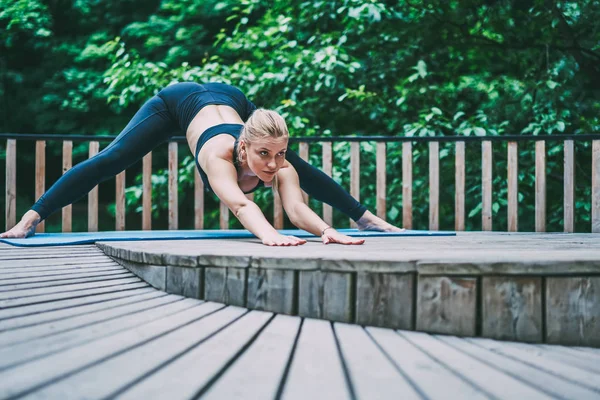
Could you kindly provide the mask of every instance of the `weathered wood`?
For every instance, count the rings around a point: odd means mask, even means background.
[[[294,271],[288,270],[283,270],[251,268],[248,273],[248,284],[247,307],[251,309],[269,311],[278,313],[291,314],[295,314],[295,275]]]
[[[178,146],[177,142],[169,142],[168,147],[168,170],[169,172],[168,181],[168,230],[178,230]]]
[[[9,282],[12,280],[4,280],[4,284],[0,284],[0,293],[7,292],[10,294],[10,292],[19,290],[38,289],[44,288],[51,289],[54,291],[69,291],[72,284],[87,283],[91,282],[104,281],[126,277],[134,277],[130,272],[123,270],[118,270],[116,271],[108,271],[94,274],[90,273],[82,277],[70,277],[59,279],[50,279],[38,278],[33,281],[23,282]]]
[[[206,393],[202,394],[202,399],[232,399],[241,398],[250,393],[253,398],[261,399],[277,398],[277,392],[293,348],[295,338],[300,326],[300,318],[281,315],[277,315],[261,333],[254,343],[241,355],[209,389]]]
[[[347,399],[352,398],[345,381],[344,371],[342,361],[339,356],[333,331],[329,322],[310,319],[305,319],[303,323],[295,352],[281,397],[285,400],[296,399]]]
[[[455,145],[455,231],[465,231],[465,167],[466,169],[465,160],[465,142],[456,142]]]
[[[558,343],[570,345],[579,345],[600,347],[600,277],[547,277],[546,282],[546,319],[547,330],[546,342],[551,343]]]
[[[592,215],[591,228],[592,233],[600,233],[600,140],[594,140],[592,147],[592,198],[591,211]]]
[[[62,155],[62,173],[63,175],[72,168],[72,158],[73,146],[72,141],[63,140]],[[61,211],[62,215],[62,232],[67,233],[72,232],[72,205],[68,205],[63,207]]]
[[[401,329],[414,329],[413,322],[413,304],[414,278],[412,274],[397,274],[381,273],[359,272],[357,276],[356,315],[356,323],[363,325],[376,326]]]
[[[32,388],[47,385],[66,375],[81,371],[85,371],[84,367],[118,354],[164,335],[176,328],[187,325],[218,308],[208,303],[200,305],[159,319],[144,325],[144,329],[131,329],[96,340],[83,346],[78,346],[37,360],[33,363],[23,364],[4,371],[0,380],[0,392],[9,397],[16,396]],[[59,395],[47,397],[65,397]],[[114,374],[114,369],[110,372]]]
[[[322,169],[324,173],[331,177],[332,175],[332,142],[322,142]],[[329,204],[323,203],[323,219],[329,226],[333,225],[333,219],[332,208]]]
[[[220,204],[220,229],[229,229],[229,221],[230,211],[226,204],[225,203],[221,201]]]
[[[244,307],[246,306],[247,280],[246,276],[248,272],[246,268],[225,268],[221,267],[217,268],[207,267],[205,269],[204,298],[208,301],[212,301]]]
[[[102,256],[92,258],[80,257],[75,256],[71,259],[65,258],[48,259],[40,258],[36,259],[12,260],[6,263],[7,266],[0,268],[0,274],[17,272],[21,273],[39,271],[57,271],[69,269],[81,269],[84,262],[87,267],[91,263],[98,265],[117,265],[111,260],[107,260],[106,257]]]
[[[535,160],[535,228],[536,232],[546,232],[546,160],[545,141],[541,141],[536,141]]]
[[[523,343],[511,342],[508,345],[514,348],[530,354],[533,356],[542,356],[549,359],[558,361],[568,365],[578,367],[600,375],[600,360],[596,357],[592,356],[588,358],[586,353],[581,353],[580,351],[574,350],[569,351],[569,347],[553,345],[534,345]]]
[[[492,231],[492,161],[493,157],[492,148],[492,141],[482,141],[482,231]]]
[[[46,142],[42,140],[38,140],[36,143],[36,150],[35,173],[35,200],[39,199],[45,192],[46,159],[45,148],[46,150]],[[43,221],[37,225],[35,232],[39,233],[45,232],[45,222]]]
[[[517,142],[508,142],[508,154],[507,158],[508,166],[508,175],[507,179],[508,183],[508,197],[507,201],[508,205],[508,223],[507,232],[518,232],[518,147]]]
[[[439,142],[430,142],[429,145],[429,230],[435,231],[439,229]]]
[[[307,162],[309,162],[309,143],[305,142],[300,142],[299,145],[299,154],[300,158]],[[307,194],[303,191],[302,194],[303,194],[303,198],[305,203],[308,204],[308,200],[309,198]]]
[[[570,233],[574,232],[574,211],[575,205],[574,201],[575,179],[575,157],[574,140],[565,140],[564,143],[564,232]]]
[[[88,232],[98,232],[98,186],[95,186],[88,194]],[[89,158],[92,158],[99,153],[99,142],[95,141],[89,141],[89,152],[88,154]]]
[[[533,342],[543,342],[542,311],[542,278],[536,277],[482,277],[482,336],[499,339]]]
[[[335,323],[334,328],[341,352],[356,398],[363,399],[418,399],[422,398],[412,385],[378,347],[362,327],[354,325]]]
[[[414,344],[428,353],[440,362],[450,367],[457,374],[478,387],[486,395],[492,398],[521,399],[550,399],[551,397],[537,389],[523,383],[521,379],[510,376],[492,367],[488,363],[469,356],[433,336],[424,333],[416,332],[405,332],[399,333]]]
[[[476,334],[476,294],[477,280],[473,278],[427,277],[418,277],[417,294],[416,329],[422,331],[471,336]]]
[[[152,152],[150,152],[143,157],[142,190],[142,230],[151,230],[152,222],[152,184],[151,180],[152,176]]]
[[[376,145],[376,213],[379,218],[386,220],[386,174],[387,170],[386,165],[386,142],[377,142]]]
[[[23,273],[1,274],[0,277],[0,285],[11,285],[24,283],[47,282],[55,280],[98,276],[106,273],[119,272],[124,272],[123,268],[120,266],[109,266],[111,265],[101,268],[87,269],[83,271],[82,270],[60,271],[56,272],[52,271],[44,273],[43,272],[33,273]]]
[[[393,331],[388,329],[370,327],[365,329],[385,353],[402,371],[407,378],[416,385],[423,394],[423,398],[434,399],[447,399],[449,393],[460,394],[461,398],[476,399],[485,399],[489,398],[471,383],[453,372],[452,364],[446,366],[430,356],[427,348],[421,348],[415,345],[404,337]]]
[[[350,195],[360,202],[360,142],[351,142],[350,159]],[[358,228],[354,220],[350,219],[350,228]]]
[[[115,231],[121,231],[125,230],[125,171],[120,172],[122,173],[117,174],[115,181],[116,188],[115,203],[116,211]]]
[[[5,194],[5,229],[8,230],[12,228],[16,223],[16,158],[17,154],[16,141],[15,139],[7,139],[6,156],[6,174],[5,179],[6,183]]]
[[[464,353],[499,370],[512,377],[520,380],[551,396],[560,398],[573,399],[593,398],[598,395],[589,389],[584,388],[573,382],[541,370],[536,367],[502,355],[479,346],[474,342],[470,342],[459,338],[448,336],[439,336],[438,339]],[[510,344],[496,342],[497,347],[505,347]],[[533,349],[539,349],[541,346],[534,346]]]
[[[273,200],[273,225],[275,229],[284,229],[284,213],[282,201],[278,190],[272,190]]]
[[[119,259],[119,264],[154,287],[163,291],[167,291],[167,267],[162,265],[155,265],[138,263],[130,261]],[[180,283],[177,278],[173,278],[172,286]],[[188,276],[182,277],[183,278],[190,278]],[[185,273],[180,274],[185,276]],[[175,272],[176,276],[177,272]]]
[[[204,184],[200,176],[197,168],[194,168],[194,228],[198,230],[204,229]]]
[[[177,332],[166,337],[162,344],[166,349],[157,348],[157,355],[150,355],[141,348],[136,358],[128,358],[126,354],[121,359],[116,361],[115,365],[126,365],[130,371],[117,381],[122,385],[152,371],[152,379],[145,379],[118,396],[122,399],[159,398],[179,399],[204,398],[222,398],[226,399],[244,397],[251,393],[253,397],[257,393],[249,387],[243,388],[237,385],[223,389],[230,393],[237,393],[237,397],[218,397],[219,392],[212,394],[204,392],[208,388],[220,388],[218,377],[252,339],[270,318],[271,314],[262,312],[250,312],[227,326],[228,321],[226,317],[231,321],[245,311],[238,308],[227,308],[205,318],[181,333]],[[263,360],[253,360],[256,364],[249,370],[244,371],[246,380],[254,373],[264,376],[281,374],[281,370],[274,369],[269,372],[255,367]],[[136,359],[141,358],[148,365],[137,372]],[[101,377],[112,380],[109,369],[103,368]],[[171,361],[167,350],[172,354],[186,352],[179,357]],[[85,381],[91,382],[99,382],[90,374]],[[208,336],[222,326],[223,330],[212,336]],[[182,344],[176,344],[172,338],[176,338]],[[202,342],[194,346],[192,340]],[[151,370],[165,365],[156,372]],[[95,391],[90,391],[90,395],[96,395]],[[260,389],[268,391],[268,386]],[[156,345],[161,345],[160,340]],[[216,386],[210,386],[214,382]]]
[[[181,295],[186,297],[190,297],[198,299],[202,298],[202,269],[198,268],[193,268],[168,265],[166,275],[166,292],[168,293]]]
[[[412,229],[412,223],[413,219],[412,214],[412,163],[413,165],[412,156],[412,142],[402,142],[402,196],[403,218],[403,227],[406,229]]]
[[[352,276],[348,273],[313,271],[299,271],[299,306],[298,315],[305,317],[316,318],[320,318],[342,322],[353,322],[353,312],[354,308],[352,296]]]

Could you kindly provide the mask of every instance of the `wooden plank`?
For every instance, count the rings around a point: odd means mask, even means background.
[[[164,265],[157,265],[140,263],[124,260],[119,260],[119,263],[128,270],[152,286],[162,291],[167,291],[167,273],[168,267]],[[189,296],[199,298],[199,294],[198,296]]]
[[[72,141],[65,140],[63,141],[62,154],[62,173],[63,175],[72,168],[72,160],[73,146]],[[62,217],[62,232],[67,233],[72,232],[72,205],[68,205],[63,207],[61,211]]]
[[[204,184],[200,176],[199,172],[196,167],[194,170],[194,228],[198,230],[204,229]]]
[[[226,204],[225,203],[221,201],[220,204],[220,229],[229,229],[229,221],[230,211]]]
[[[386,166],[386,142],[377,142],[376,147],[376,212],[378,217],[384,220],[387,220],[386,215]]]
[[[598,394],[575,383],[563,378],[550,374],[535,367],[518,361],[506,356],[502,355],[479,346],[474,343],[459,338],[448,336],[438,336],[437,339],[472,357],[493,367],[514,378],[521,380],[540,391],[545,393],[550,396],[567,399],[572,399],[595,398]],[[499,348],[507,344],[496,342]],[[540,346],[534,346],[537,350]]]
[[[186,325],[214,311],[221,306],[205,303],[178,313],[164,317],[144,325],[144,329],[131,329],[90,342],[83,346],[78,346],[48,356],[29,363],[20,365],[0,372],[0,392],[9,397],[15,397],[33,388],[57,382],[59,377],[85,370],[84,368],[150,341],[178,328]],[[120,374],[113,374],[116,370],[112,369],[113,375],[121,375],[124,371],[119,370]],[[141,368],[141,362],[137,368]]]
[[[332,175],[332,142],[322,142],[322,169],[324,173],[331,177]],[[333,223],[333,219],[332,208],[330,205],[323,203],[323,218],[324,222],[331,226]]]
[[[412,223],[413,219],[412,214],[412,167],[413,163],[412,158],[412,142],[402,142],[402,195],[403,217],[403,227],[406,229],[412,229]]]
[[[178,230],[178,146],[177,142],[169,142],[168,147],[168,169],[169,173],[168,182],[168,230]]]
[[[76,317],[39,326],[34,329],[23,329],[7,332],[6,341],[11,342],[10,346],[0,348],[0,368],[6,368],[32,360],[59,351],[74,347],[78,345],[117,333],[127,329],[142,327],[144,324],[169,315],[189,308],[191,304],[183,302],[178,296],[167,296],[148,300],[106,310],[89,315]],[[21,341],[17,336],[20,332],[23,336]]]
[[[429,145],[429,230],[435,231],[439,230],[439,142],[430,142]]]
[[[202,289],[203,285],[202,278],[202,271],[200,268],[180,267],[181,266],[166,265],[166,292],[168,293],[181,295],[186,297],[190,297],[198,299],[202,298]]]
[[[275,229],[284,229],[284,212],[281,198],[278,190],[272,190],[273,198],[273,225]]]
[[[482,277],[482,336],[497,339],[536,342],[543,342],[542,309],[542,277]]]
[[[86,263],[86,266],[90,264],[103,265],[117,265],[114,261],[108,260],[103,256],[99,256],[87,259],[83,257],[70,259],[62,258],[57,258],[48,260],[40,259],[18,260],[12,261],[5,267],[0,268],[0,274],[8,273],[23,272],[50,271],[57,271],[66,269],[87,268],[81,265]]]
[[[295,272],[291,270],[252,268],[248,272],[248,284],[247,307],[251,309],[268,311],[287,314],[294,314],[295,293]]]
[[[492,229],[492,174],[492,161],[493,157],[492,148],[492,141],[482,141],[482,231],[491,231]]]
[[[246,305],[246,295],[247,291],[246,278],[247,270],[244,268],[205,267],[204,290],[204,298],[209,301],[213,301],[221,303],[245,307]]]
[[[422,398],[415,388],[378,347],[362,327],[354,325],[335,323],[334,328],[343,360],[349,375],[349,379],[352,383],[355,398],[366,399],[418,399]]]
[[[88,194],[88,232],[98,232],[98,190],[98,186],[95,186]],[[99,142],[95,141],[89,141],[89,158],[92,158],[99,153]]]
[[[551,397],[516,378],[499,371],[485,362],[469,356],[435,337],[424,333],[403,331],[399,334],[405,338],[435,359],[443,365],[452,370],[477,387],[486,395],[493,398],[519,399],[551,399]]]
[[[299,145],[299,157],[308,163],[309,161],[309,143],[305,142],[300,142]],[[302,193],[303,195],[304,201],[307,205],[308,204],[309,198],[307,194],[303,191]]]
[[[129,274],[129,276],[115,279],[105,279],[99,282],[94,282],[69,285],[64,285],[52,287],[33,289],[14,290],[6,292],[0,292],[0,302],[9,300],[13,300],[25,298],[33,298],[39,296],[62,293],[73,293],[82,290],[99,288],[113,286],[121,284],[133,283],[140,282],[140,279]]]
[[[600,140],[594,140],[592,146],[592,199],[591,210],[592,214],[591,219],[592,225],[591,229],[592,233],[600,233]]]
[[[570,345],[578,345],[600,347],[600,297],[600,277],[547,277],[546,282],[546,342],[551,343],[558,343]]]
[[[152,222],[152,152],[150,152],[143,157],[142,189],[142,230],[151,230]]]
[[[220,390],[236,393],[236,397],[216,397],[225,399],[247,397],[250,392],[253,398],[270,398],[259,396],[260,391],[270,392],[270,386],[259,386],[256,381],[247,383],[252,386],[241,386],[237,384],[232,387],[223,388],[216,379],[225,370],[225,377],[229,376],[230,368],[236,369],[239,359],[230,367],[234,359],[244,351],[245,346],[252,343],[249,350],[255,348],[257,342],[252,339],[268,321],[272,314],[254,311],[240,318],[217,334],[210,337],[195,347],[190,346],[188,351],[181,352],[182,355],[155,372],[150,379],[144,379],[119,395],[119,399],[162,398],[176,399],[207,398],[215,398]],[[243,381],[251,381],[250,377],[256,374],[265,382],[271,382],[282,373],[282,369],[270,367],[266,369],[259,368],[258,365],[276,360],[286,356],[269,351],[264,360],[254,359],[252,367],[243,371]],[[181,340],[201,339],[208,336],[209,329],[218,327],[212,315],[200,321],[196,330],[188,330],[188,334]],[[151,367],[158,362],[145,356],[132,358],[124,356],[122,363],[130,367],[131,372],[126,373],[125,378],[131,381],[133,377],[146,372],[143,368],[139,372],[136,360],[141,358]],[[90,373],[88,382],[97,384],[101,383]],[[106,372],[102,376],[112,380],[111,372],[103,368]],[[228,311],[230,315],[239,308],[232,311],[227,309],[217,312],[217,316]],[[175,347],[172,339],[163,346]],[[125,379],[118,378],[120,384],[125,383]],[[213,382],[215,392],[211,391]],[[74,380],[74,386],[79,384]],[[269,324],[264,332],[269,329]],[[171,354],[176,353],[171,349]],[[95,395],[96,391],[89,394]],[[213,321],[208,321],[212,317]]]
[[[0,300],[0,307],[2,308],[21,307],[29,305],[44,303],[52,301],[71,299],[98,294],[127,290],[144,287],[148,287],[148,283],[141,282],[136,278],[138,282],[133,282],[122,284],[118,284],[114,285],[106,284],[99,287],[82,290],[59,293],[55,293],[30,297],[14,298],[12,299]]]
[[[126,171],[122,171],[122,172],[116,175],[115,182],[116,187],[115,196],[116,215],[115,226],[115,231],[121,231],[125,230],[125,177]]]
[[[536,141],[535,160],[535,220],[536,232],[546,232],[546,158],[545,141],[541,141]]]
[[[545,358],[555,360],[562,363],[580,368],[600,375],[600,361],[598,357],[588,358],[581,355],[579,351],[562,351],[554,348],[561,347],[568,350],[570,348],[566,347],[553,345],[534,345],[523,343],[512,342],[507,344],[507,345],[519,350],[530,353],[533,357],[537,355]]]
[[[78,256],[86,256],[85,250],[80,252],[75,252],[70,255],[69,254],[61,253],[50,254],[46,257],[41,254],[30,254],[26,255],[14,254],[4,256],[0,256],[0,261],[1,259],[3,265],[2,268],[11,267],[10,262],[12,259],[16,263],[23,262],[27,260],[38,259],[50,259],[61,258],[66,258]],[[98,257],[102,257],[99,254]]]
[[[350,159],[350,195],[360,202],[360,142],[351,142]],[[356,230],[357,226],[354,220],[350,219],[350,228],[355,228]]]
[[[299,305],[298,315],[305,317],[318,318],[342,322],[353,322],[353,312],[354,306],[352,298],[352,275],[348,273],[317,271],[299,271],[299,297],[298,301]]]
[[[294,343],[300,327],[301,318],[281,315],[277,315],[250,346],[224,373],[206,392],[202,394],[202,399],[231,399],[243,397],[246,393],[251,393],[253,398],[260,399],[277,398],[277,393],[280,383],[293,349]],[[137,394],[145,398],[146,392]]]
[[[508,206],[508,223],[507,232],[518,232],[518,147],[517,142],[508,142],[508,154],[507,158],[508,166],[508,175],[507,179],[508,183],[508,200],[507,198]]]
[[[458,395],[462,398],[475,399],[485,399],[489,398],[474,385],[457,374],[453,373],[453,368],[448,368],[429,355],[425,349],[421,349],[402,336],[392,330],[379,328],[366,328],[367,332],[390,359],[419,390],[424,398],[431,399],[447,399],[449,393]],[[434,382],[441,384],[432,384]]]
[[[465,231],[465,167],[466,169],[465,160],[465,142],[456,142],[455,145],[455,219],[455,231]]]
[[[81,277],[74,277],[59,279],[52,279],[50,280],[42,278],[37,278],[36,280],[27,282],[4,284],[0,284],[0,292],[8,292],[16,290],[45,288],[69,286],[73,284],[100,281],[110,279],[135,276],[127,271],[119,270],[114,271],[107,271],[95,274],[89,273],[85,276]]]
[[[44,194],[45,190],[46,161],[46,156],[45,152],[46,146],[46,142],[41,140],[36,140],[36,145],[35,178],[35,199],[37,200]],[[45,232],[45,222],[43,221],[36,226],[35,232],[40,233]]]
[[[64,309],[52,310],[5,320],[0,320],[0,331],[21,332],[26,328],[38,329],[36,326],[45,324],[50,322],[66,320],[83,315],[88,315],[96,312],[151,299],[164,296],[166,294],[155,290],[141,289],[142,290],[132,291],[129,295],[94,303],[82,305],[77,305]],[[3,333],[0,343],[4,345],[8,344]]]
[[[490,339],[478,338],[467,338],[466,340],[491,351],[511,358],[512,359],[533,367],[541,371],[550,373],[553,377],[570,381],[577,384],[579,386],[596,392],[600,392],[600,379],[598,379],[598,374],[588,370],[584,370],[543,356],[540,352],[526,352],[521,349],[516,348],[506,343],[499,344],[498,342]]]
[[[106,272],[123,271],[122,267],[115,265],[108,265],[103,267],[90,270],[86,269],[83,273],[81,269],[54,272],[54,271],[43,273],[20,273],[4,274],[0,275],[0,285],[34,282],[43,282],[58,279],[63,279],[93,276],[97,276]]]
[[[353,397],[346,383],[343,364],[337,348],[336,340],[331,325],[328,321],[323,321],[311,319],[304,319],[295,352],[291,361],[290,369],[283,388],[282,399],[286,400],[295,399],[348,399]]]
[[[416,329],[421,331],[472,336],[476,334],[476,302],[477,282],[476,278],[459,278],[428,276],[418,276],[417,295]]]
[[[156,290],[146,285],[134,284],[139,287],[129,287],[128,290],[120,290],[116,291],[106,290],[100,293],[91,293],[86,296],[61,300],[59,299],[46,303],[40,303],[7,309],[0,309],[0,321],[4,324],[8,319],[21,318],[32,316],[43,313],[67,309],[80,306],[101,303],[109,300],[123,298]],[[124,285],[128,287],[133,285]]]
[[[17,154],[16,141],[15,139],[7,139],[6,156],[6,171],[5,180],[6,184],[5,193],[5,229],[8,230],[16,225],[16,169],[16,158]]]
[[[412,274],[372,273],[358,271],[357,276],[356,315],[356,322],[361,325],[365,325],[403,329],[414,329],[413,322],[413,304],[414,278]]]
[[[574,232],[574,213],[575,205],[574,201],[575,175],[575,159],[574,140],[565,140],[564,143],[564,232],[570,233]]]

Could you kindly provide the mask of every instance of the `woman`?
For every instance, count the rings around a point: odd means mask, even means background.
[[[0,235],[4,238],[21,238],[33,235],[37,224],[54,212],[84,196],[99,183],[114,176],[139,160],[146,154],[178,132],[185,132],[190,149],[195,155],[200,175],[207,189],[213,191],[229,208],[245,227],[266,245],[283,246],[304,244],[306,240],[279,234],[268,222],[257,205],[244,196],[262,186],[274,186],[279,191],[284,209],[295,226],[322,237],[323,243],[362,244],[364,240],[343,235],[328,225],[303,202],[301,188],[311,196],[338,209],[356,221],[359,229],[394,231],[400,230],[372,214],[332,179],[300,158],[297,154],[288,149],[288,129],[282,117],[273,111],[259,109],[238,89],[229,85],[218,83],[201,84],[187,82],[170,85],[146,102],[116,139],[95,156],[77,165],[67,172],[39,199],[14,228]]]

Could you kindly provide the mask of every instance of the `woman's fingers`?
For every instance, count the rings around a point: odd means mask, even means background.
[[[285,236],[281,235],[277,237],[263,240],[263,244],[270,246],[296,246],[301,245],[306,243],[306,239],[301,239],[294,236]]]

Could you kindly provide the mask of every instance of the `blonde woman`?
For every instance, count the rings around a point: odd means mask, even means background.
[[[99,183],[114,176],[142,158],[146,154],[178,132],[185,132],[190,149],[194,153],[199,172],[207,190],[212,190],[229,208],[245,227],[266,245],[285,246],[305,244],[305,240],[292,236],[284,236],[272,227],[256,204],[246,198],[245,194],[264,186],[271,187],[275,185],[281,197],[283,206],[291,222],[296,226],[322,238],[323,243],[362,244],[364,240],[343,235],[327,224],[303,202],[301,188],[313,197],[338,209],[356,221],[360,229],[391,231],[400,230],[372,214],[332,179],[300,158],[297,154],[288,149],[288,129],[282,117],[275,112],[256,108],[239,89],[229,85],[218,83],[201,84],[186,82],[169,86],[147,101],[115,140],[95,156],[77,165],[63,175],[32,207],[12,229],[0,235],[4,238],[21,238],[33,235],[38,224],[54,212],[84,196]]]

